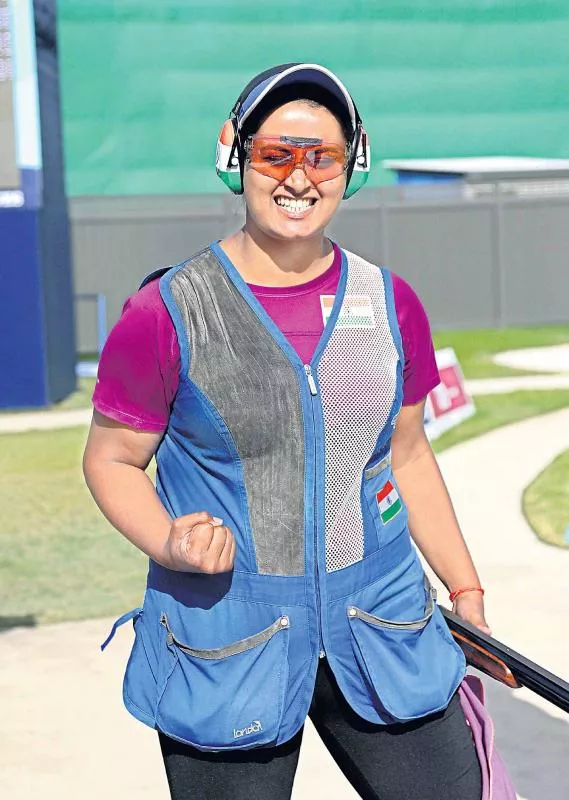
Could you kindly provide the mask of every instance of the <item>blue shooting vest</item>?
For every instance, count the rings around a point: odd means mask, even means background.
[[[185,262],[164,272],[160,280],[160,291],[176,328],[181,357],[180,382],[167,429],[157,451],[157,493],[173,518],[203,509],[222,519],[236,538],[235,568],[230,574],[206,575],[171,571],[151,560],[144,604],[116,622],[134,618],[135,640],[124,678],[124,702],[133,716],[171,737],[204,750],[242,749],[282,744],[303,726],[311,702],[319,657],[326,655],[343,695],[357,714],[372,723],[383,724],[414,719],[445,708],[465,674],[465,659],[448,630],[410,538],[406,509],[391,471],[390,440],[401,405],[403,357],[390,273],[344,250],[337,295],[322,301],[331,311],[311,364],[304,364],[216,243]]]

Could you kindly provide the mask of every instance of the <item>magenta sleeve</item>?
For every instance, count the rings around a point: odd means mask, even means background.
[[[159,282],[154,281],[129,298],[125,304],[121,317],[111,331],[101,355],[97,383],[93,397],[93,405],[100,413],[134,429],[161,432],[166,429],[172,403],[178,388],[180,364],[179,347],[173,323],[160,295]],[[420,301],[413,289],[399,276],[393,275],[394,300],[405,355],[403,405],[412,405],[423,399],[439,382],[428,318]]]
[[[434,349],[428,316],[419,298],[410,285],[399,276],[392,274],[396,314],[400,329],[405,360],[403,372],[404,385],[403,390],[403,405],[413,405],[423,400],[432,389],[439,384],[440,379],[436,363]]]
[[[120,318],[109,334],[100,359],[97,382],[93,397],[93,405],[100,413],[134,429],[161,432],[167,428],[170,409],[178,387],[180,364],[179,348],[173,324],[159,292],[159,283],[157,279],[144,287],[126,301]]]

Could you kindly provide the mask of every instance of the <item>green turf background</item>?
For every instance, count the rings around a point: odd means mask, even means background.
[[[58,0],[59,42],[68,192],[72,195],[191,193],[223,191],[213,169],[215,142],[224,117],[251,76],[271,65],[291,61],[315,61],[336,70],[353,93],[370,134],[376,166],[369,181],[372,186],[391,180],[377,165],[382,158],[496,155],[569,156],[569,0],[494,0],[490,3],[474,3],[469,0],[320,0],[267,3],[244,0]]]

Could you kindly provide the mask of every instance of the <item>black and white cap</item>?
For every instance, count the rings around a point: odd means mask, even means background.
[[[233,109],[237,122],[239,132],[254,132],[260,123],[261,119],[283,103],[300,97],[317,100],[336,114],[341,121],[347,138],[351,140],[361,120],[351,96],[346,87],[334,73],[319,64],[293,63],[276,66],[254,77],[241,93]]]

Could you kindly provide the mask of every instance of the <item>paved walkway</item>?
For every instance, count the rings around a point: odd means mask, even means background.
[[[569,373],[569,343],[554,346],[519,349],[497,353],[492,360],[499,365],[530,371],[552,373]]]
[[[481,394],[499,394],[522,390],[545,390],[569,388],[569,344],[555,346],[512,350],[496,354],[492,360],[502,366],[548,374],[503,377],[499,378],[472,380],[466,381],[466,388],[472,395]]]
[[[553,375],[539,375],[517,376],[483,379],[473,379],[465,381],[466,390],[471,396],[495,394],[505,394],[517,391],[536,391],[562,389],[569,389],[569,374],[555,374]]]
[[[43,430],[76,427],[90,424],[92,413],[92,408],[64,411],[42,411],[11,413],[0,413],[0,433],[18,433],[33,430]]]
[[[154,733],[132,719],[122,707],[120,696],[121,677],[132,638],[130,626],[123,627],[104,655],[96,646],[105,637],[110,620],[98,620],[28,629],[16,629],[0,635],[0,695],[3,699],[0,720],[0,796],[13,800],[77,798],[84,800],[126,800],[167,800],[168,794]],[[529,529],[520,511],[520,494],[524,487],[557,453],[569,447],[569,409],[497,430],[441,454],[440,462],[468,542],[487,589],[488,618],[496,636],[561,676],[568,678],[569,639],[566,635],[569,616],[569,553],[541,544]],[[567,716],[526,690],[511,691],[487,681],[488,703],[496,724],[498,743],[514,776],[521,798],[528,800],[567,800],[569,783],[569,764],[566,757],[569,732]],[[293,800],[325,797],[330,800],[356,800],[356,796],[325,751],[313,730],[308,725]]]

